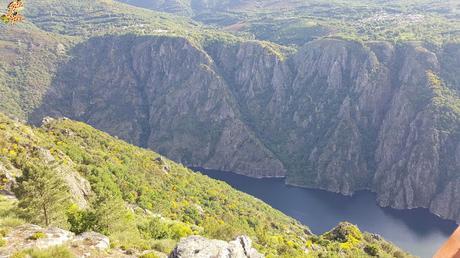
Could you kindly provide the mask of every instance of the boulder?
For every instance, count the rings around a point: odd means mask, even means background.
[[[170,166],[163,157],[159,156],[161,157],[157,157],[155,160],[156,163],[161,166],[162,170],[166,173],[168,173],[170,170],[171,169]]]
[[[19,250],[23,250],[33,248],[44,249],[49,248],[54,246],[58,246],[66,243],[74,237],[73,233],[68,231],[57,228],[52,227],[45,229],[39,226],[30,224],[26,224],[17,227],[8,234],[5,238],[7,245],[1,248],[0,249],[0,256],[7,256]]]
[[[108,237],[99,233],[93,232],[86,232],[82,234],[75,237],[71,242],[72,246],[78,246],[88,250],[89,249],[106,250],[110,248],[110,241]]]
[[[170,255],[169,258],[262,258],[264,256],[256,251],[252,246],[252,242],[250,238],[246,236],[239,236],[233,241],[227,242],[220,240],[212,240],[199,236],[190,236],[182,239]]]

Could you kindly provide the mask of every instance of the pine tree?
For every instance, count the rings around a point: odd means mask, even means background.
[[[18,186],[15,190],[16,194],[19,199],[18,205],[21,210],[21,216],[30,222],[47,226],[54,225],[63,225],[66,220],[65,212],[70,203],[70,196],[68,188],[63,179],[54,171],[42,165],[28,163],[28,165],[23,168],[23,174],[18,180]]]
[[[95,209],[94,211],[97,223],[95,230],[109,235],[114,232],[126,230],[131,226],[127,226],[131,223],[127,217],[127,210],[124,202],[116,197],[112,196],[108,198],[104,197],[100,197],[98,201],[94,203]]]

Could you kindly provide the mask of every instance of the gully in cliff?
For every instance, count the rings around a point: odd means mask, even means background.
[[[448,240],[434,256],[433,258],[460,258],[460,227],[459,227]]]
[[[23,9],[24,4],[23,4],[22,0],[14,0],[8,5],[6,13],[0,16],[0,19],[5,23],[14,23],[19,22],[23,20],[23,16],[19,14],[19,11]]]

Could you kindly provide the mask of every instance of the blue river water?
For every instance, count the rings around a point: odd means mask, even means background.
[[[200,172],[212,178],[224,181],[237,189],[262,200],[277,209],[305,224],[316,234],[321,234],[331,229],[342,221],[347,221],[357,225],[362,230],[378,234],[412,254],[425,258],[431,257],[456,228],[456,223],[441,219],[424,209],[398,210],[378,207],[375,194],[366,191],[358,192],[351,197],[341,195],[320,190],[314,190],[284,185],[284,179],[278,178],[260,179],[251,178],[231,173],[205,170],[200,170]]]

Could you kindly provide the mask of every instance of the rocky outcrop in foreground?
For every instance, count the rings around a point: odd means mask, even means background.
[[[43,228],[39,226],[30,224],[25,224],[15,228],[15,229],[8,233],[4,239],[6,242],[5,246],[0,248],[0,257],[8,257],[16,252],[28,249],[45,249],[57,246],[68,245],[73,254],[80,254],[84,256],[93,252],[99,252],[107,250],[110,248],[110,243],[109,238],[101,234],[94,232],[86,232],[77,236],[72,232],[53,227],[49,228]]]
[[[203,258],[207,257],[222,258],[261,258],[265,257],[252,247],[252,242],[250,238],[246,236],[239,236],[233,241],[227,242],[220,240],[210,240],[200,236],[191,236],[181,240],[178,245],[169,256],[169,258]]]
[[[43,228],[39,226],[30,224],[25,224],[15,228],[3,239],[6,244],[0,248],[0,257],[9,257],[17,252],[29,249],[45,249],[60,246],[67,246],[70,252],[77,257],[137,257],[151,253],[156,255],[156,257],[166,257],[166,255],[153,250],[149,250],[138,253],[133,250],[124,251],[116,249],[111,249],[109,238],[101,234],[94,232],[87,232],[77,235],[71,232],[57,228]],[[239,236],[233,241],[227,242],[220,240],[212,240],[199,236],[191,236],[182,239],[174,250],[169,256],[169,258],[206,258],[210,257],[219,258],[261,258],[265,257],[252,247],[252,242],[250,238],[246,236]]]

